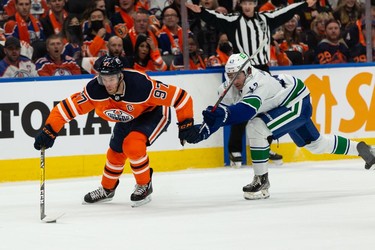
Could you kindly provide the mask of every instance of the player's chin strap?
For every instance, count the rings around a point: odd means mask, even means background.
[[[117,92],[118,92],[121,85],[121,82],[125,80],[123,80],[123,78],[122,73],[119,78],[118,85],[118,86],[116,90],[116,94],[112,95],[114,96],[114,100],[118,102],[119,100],[120,102],[122,98],[125,94],[125,86],[126,88],[125,81],[124,84],[124,89],[122,94],[117,94]]]

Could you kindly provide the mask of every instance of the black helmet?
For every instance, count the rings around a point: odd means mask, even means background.
[[[120,73],[123,67],[123,65],[120,59],[117,57],[105,55],[106,56],[102,56],[95,61],[94,68],[99,74],[104,75],[112,75]]]

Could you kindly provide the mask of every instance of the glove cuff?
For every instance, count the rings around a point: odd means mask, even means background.
[[[181,130],[186,129],[193,126],[194,124],[194,120],[193,118],[190,118],[186,119],[184,121],[180,122],[177,123],[179,129]]]
[[[47,126],[44,126],[42,130],[43,130],[43,134],[44,133],[51,138],[54,139],[57,137],[58,133],[55,132],[49,124],[45,125]]]

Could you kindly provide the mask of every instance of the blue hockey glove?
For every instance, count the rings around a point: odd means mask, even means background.
[[[198,126],[194,126],[194,119],[190,118],[191,119],[186,119],[183,121],[179,123],[177,123],[179,130],[179,134],[178,136],[180,140],[181,145],[183,146],[185,142],[192,143],[199,137],[199,128],[196,127]]]
[[[228,118],[229,112],[227,108],[218,106],[215,111],[212,112],[213,107],[212,106],[208,106],[207,109],[202,112],[204,121],[210,128],[211,131],[217,131],[221,126],[225,125],[225,123]]]
[[[210,130],[210,129],[207,124],[199,124],[194,126],[197,131],[198,131],[198,135],[195,139],[190,141],[189,143],[195,144],[200,142],[201,141],[208,139],[211,134],[212,134]]]
[[[42,130],[37,134],[35,138],[34,147],[36,150],[40,150],[43,147],[47,149],[48,148],[52,147],[56,138],[56,136],[59,134],[54,131],[53,131],[52,127],[48,124],[49,125],[44,126]]]

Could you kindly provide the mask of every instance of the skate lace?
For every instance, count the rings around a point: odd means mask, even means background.
[[[139,195],[141,195],[145,193],[148,187],[147,183],[146,185],[140,185],[136,184],[135,187],[135,189],[134,194]]]
[[[254,177],[253,181],[249,184],[252,186],[255,186],[262,183],[261,182],[260,176],[254,176]]]
[[[98,189],[91,192],[90,193],[91,198],[94,200],[101,199],[99,198],[107,197],[107,195],[105,191],[102,187],[99,187]]]

